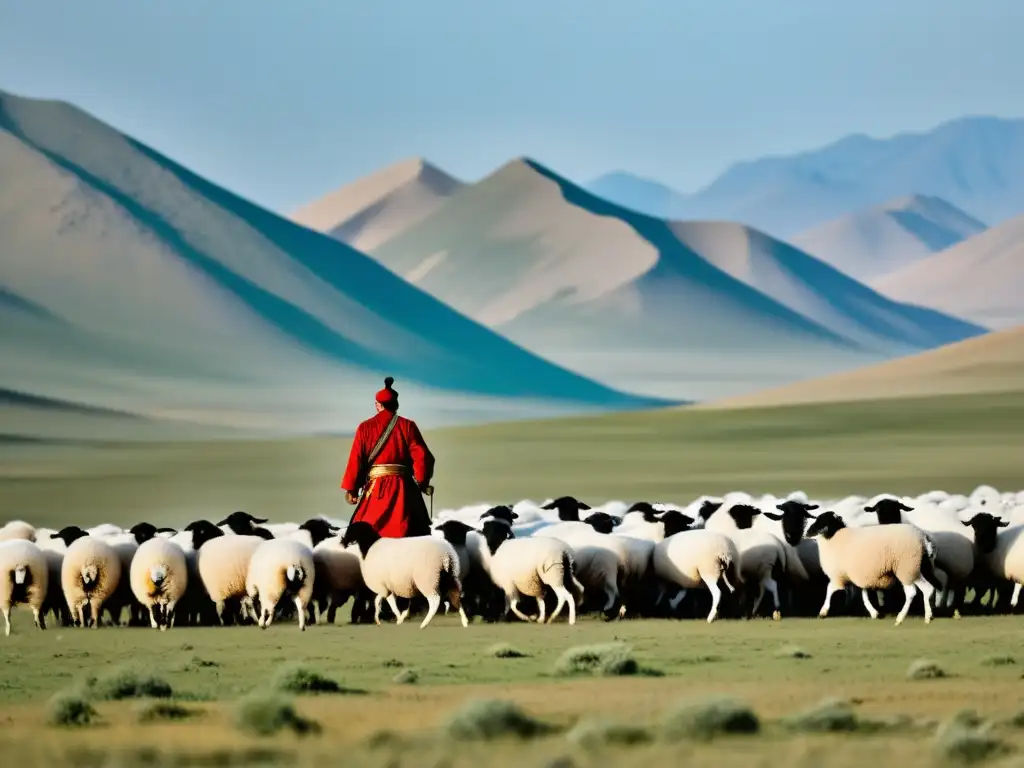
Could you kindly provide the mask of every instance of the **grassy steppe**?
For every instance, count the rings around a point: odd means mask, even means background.
[[[483,501],[503,502],[571,493],[588,500],[687,500],[701,494],[743,489],[753,492],[786,492],[799,488],[821,498],[884,491],[914,493],[936,488],[966,492],[984,482],[1002,489],[1024,489],[1023,393],[1017,392],[714,411],[680,409],[425,432],[437,460],[435,509]],[[151,517],[170,524],[241,508],[276,519],[299,520],[313,514],[348,515],[338,485],[350,442],[343,437],[284,440],[65,443],[16,441],[0,445],[0,509],[4,518],[21,517],[39,524],[125,522]]]
[[[967,707],[999,724],[994,733],[1011,748],[1024,748],[1024,733],[1005,723],[1024,706],[1018,617],[939,620],[928,628],[917,617],[902,627],[861,619],[702,622],[638,621],[611,624],[587,619],[576,625],[476,625],[464,630],[446,616],[422,632],[414,625],[314,627],[302,635],[292,623],[262,632],[255,628],[154,631],[122,629],[34,631],[23,611],[12,635],[2,643],[5,666],[0,691],[0,750],[11,765],[171,765],[336,764],[343,757],[346,765],[544,765],[567,756],[577,765],[693,764],[698,765],[804,765],[853,766],[871,760],[916,767],[938,764],[933,739],[936,723]],[[611,747],[591,751],[573,744],[564,732],[579,720],[598,717],[653,729],[680,700],[725,695],[749,704],[762,720],[760,735]],[[194,715],[184,720],[140,725],[132,701],[94,701],[99,721],[81,728],[55,727],[46,723],[51,693],[77,685],[88,675],[101,676],[131,660],[173,686],[174,698]],[[236,699],[268,687],[280,667],[295,660],[357,692],[293,697],[297,713],[320,724],[322,731],[301,738],[287,733],[261,738],[239,731],[234,724]],[[450,714],[473,698],[506,698],[561,731],[532,742],[505,740],[487,746],[454,744],[440,732]],[[908,716],[915,725],[874,733],[811,734],[786,730],[779,720],[812,707],[828,696],[853,701],[855,711],[869,719]],[[642,666],[662,674],[620,677],[560,676],[553,672],[559,656],[572,646],[624,642]],[[908,680],[907,668],[921,656],[936,662],[947,676],[929,680]],[[496,658],[491,648],[505,642],[527,655],[523,658]],[[416,670],[420,680],[412,686],[393,682],[402,669]]]

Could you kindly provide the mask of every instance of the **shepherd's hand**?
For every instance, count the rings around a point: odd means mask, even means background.
[[[357,504],[358,500],[357,496],[350,491],[346,491],[345,497],[346,501],[349,505],[353,505]]]

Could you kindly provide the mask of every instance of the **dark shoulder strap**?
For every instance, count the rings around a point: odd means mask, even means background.
[[[398,421],[399,417],[396,412],[392,417],[386,428],[377,441],[367,458],[367,463],[371,465],[385,445]]]

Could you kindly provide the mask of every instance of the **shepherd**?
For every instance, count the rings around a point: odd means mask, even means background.
[[[375,394],[376,415],[360,424],[356,430],[341,487],[345,491],[347,504],[357,505],[350,522],[368,522],[382,537],[397,538],[412,536],[429,535],[431,522],[422,494],[432,495],[433,489],[430,484],[435,462],[415,422],[398,415],[398,392],[392,388],[395,379],[387,376],[384,388]]]

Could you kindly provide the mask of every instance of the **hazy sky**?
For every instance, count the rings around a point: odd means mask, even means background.
[[[855,131],[879,135],[924,128],[966,114],[1024,117],[1024,0],[527,0],[0,0],[0,87],[23,95],[65,98],[235,192],[282,211],[407,155],[422,155],[464,179],[478,179],[513,156],[528,155],[575,180],[585,181],[607,170],[627,169],[689,191],[703,185],[736,160],[811,148]]]

